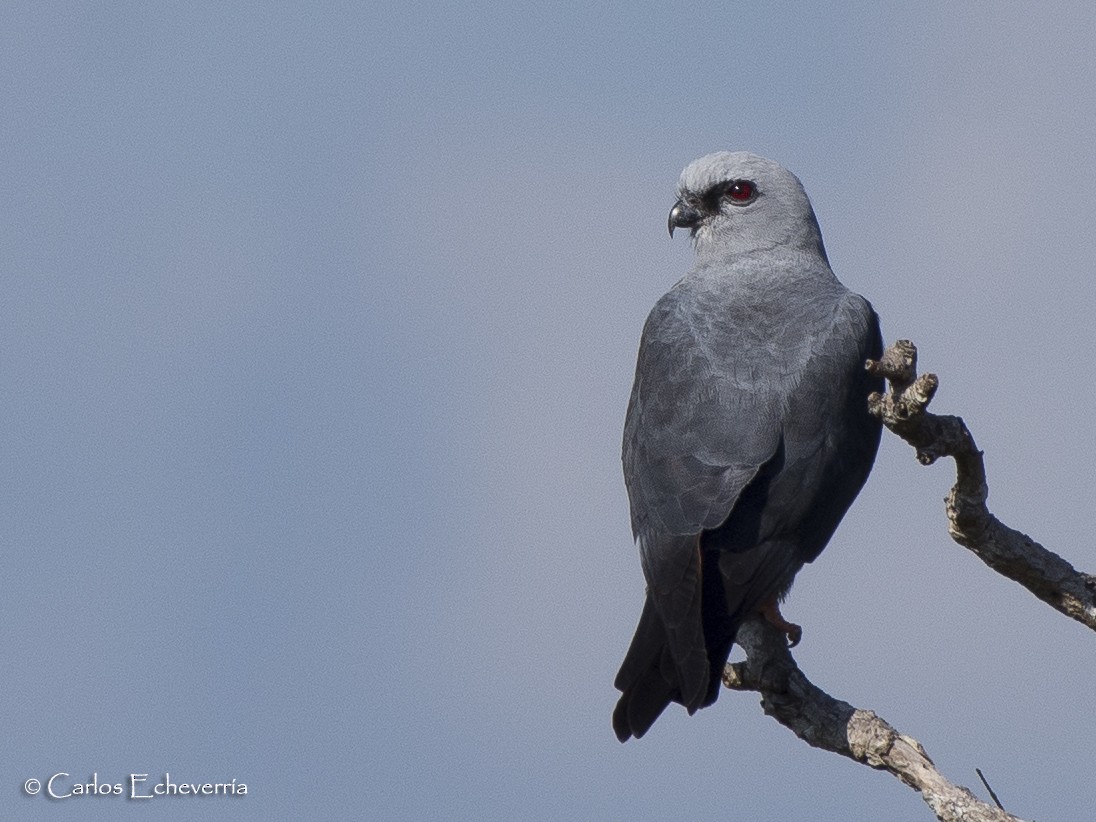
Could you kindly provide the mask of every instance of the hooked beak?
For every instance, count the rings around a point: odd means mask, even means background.
[[[668,230],[671,237],[673,236],[675,228],[681,227],[682,228],[694,229],[699,223],[701,219],[701,213],[693,207],[687,204],[682,200],[678,200],[671,209],[668,219]]]

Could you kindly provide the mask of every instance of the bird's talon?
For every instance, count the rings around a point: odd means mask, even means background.
[[[787,636],[788,648],[795,648],[802,639],[802,627],[786,620],[780,612],[775,596],[762,604],[759,611],[765,620]]]
[[[802,628],[799,626],[794,624],[790,624],[790,628],[786,629],[786,633],[788,638],[788,647],[793,648],[798,645],[802,638]]]

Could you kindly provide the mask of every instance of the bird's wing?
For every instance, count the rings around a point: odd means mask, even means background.
[[[739,496],[761,469],[781,451],[781,396],[790,389],[780,379],[731,352],[710,350],[708,329],[698,326],[680,289],[673,290],[656,305],[648,319],[640,345],[635,382],[626,419],[623,449],[624,474],[631,504],[633,530],[638,543],[650,598],[664,627],[686,706],[700,706],[708,686],[709,672],[701,615],[701,532],[718,527],[727,517]]]
[[[832,319],[824,333],[817,335],[783,421],[786,465],[770,490],[760,532],[779,536],[781,529],[794,528],[796,551],[800,562],[811,562],[820,554],[865,482],[873,464],[880,437],[881,423],[868,412],[867,397],[871,392],[883,390],[882,380],[866,372],[864,361],[882,356],[882,340],[877,317],[868,300],[849,292],[834,307]]]
[[[653,534],[687,536],[720,525],[744,487],[779,448],[784,400],[794,381],[794,375],[783,376],[750,361],[747,346],[735,343],[736,328],[717,329],[714,334],[698,317],[708,307],[696,306],[681,282],[657,303],[647,320],[641,340],[634,383],[625,422],[623,449],[623,468],[631,505],[633,535],[638,539]],[[713,338],[722,333],[725,338],[713,346]]]

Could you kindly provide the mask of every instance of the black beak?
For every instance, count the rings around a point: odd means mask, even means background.
[[[694,229],[699,223],[701,219],[701,214],[698,210],[687,204],[682,200],[678,200],[671,209],[668,219],[668,230],[672,238],[674,230],[679,227],[683,228]]]

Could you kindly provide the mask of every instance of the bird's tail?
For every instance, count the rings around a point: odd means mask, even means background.
[[[645,602],[636,632],[615,681],[615,687],[622,692],[613,714],[613,727],[618,739],[623,742],[632,737],[641,738],[670,702],[681,699],[675,668],[662,624],[648,595]]]
[[[704,648],[698,649],[698,657],[685,667],[691,675],[688,700],[682,694],[681,669],[674,660],[662,621],[648,594],[636,631],[616,678],[616,687],[621,693],[613,714],[613,729],[621,743],[633,737],[639,740],[670,703],[677,703],[685,706],[690,714],[714,702],[718,689],[714,695],[705,675],[708,665]]]
[[[706,648],[697,652],[705,659],[699,660],[700,670],[693,669],[687,689],[688,697],[683,696],[680,668],[675,663],[661,619],[648,594],[634,637],[615,680],[615,687],[622,692],[613,714],[613,728],[620,742],[642,737],[671,702],[682,704],[691,714],[716,702],[722,682],[722,674],[737,627],[737,621],[725,620],[709,630],[705,638]]]

